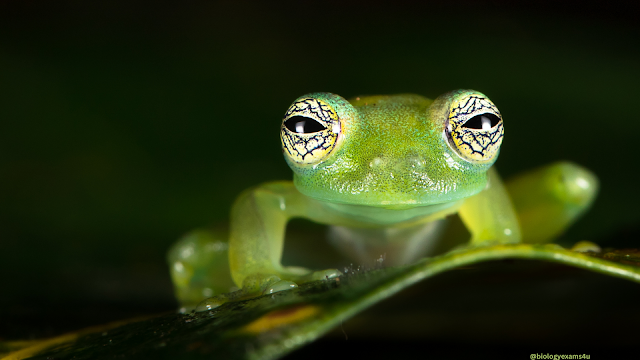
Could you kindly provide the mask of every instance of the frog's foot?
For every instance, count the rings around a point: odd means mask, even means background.
[[[325,269],[327,270],[314,271],[300,279],[299,282],[303,283],[308,282],[322,280],[331,280],[343,275],[339,270],[335,269]]]
[[[208,298],[202,301],[196,306],[195,311],[198,312],[213,310],[225,303],[230,302],[244,300],[266,294],[271,294],[279,291],[288,290],[297,287],[295,283],[288,281],[282,280],[278,277],[274,275],[269,276],[259,275],[252,275],[244,279],[242,289],[232,292]]]
[[[574,246],[570,249],[573,251],[580,252],[590,252],[599,253],[602,251],[600,247],[596,244],[592,242],[588,241],[580,241],[573,245]]]
[[[195,312],[202,312],[206,311],[213,310],[218,307],[227,302],[232,301],[233,296],[229,297],[234,293],[230,293],[228,294],[223,294],[208,298],[200,302],[195,308]],[[237,290],[240,291],[242,290]]]
[[[212,310],[228,302],[244,300],[259,296],[297,288],[299,284],[321,280],[327,280],[334,279],[342,275],[341,271],[334,269],[330,269],[318,271],[310,271],[304,268],[292,267],[282,268],[278,275],[266,275],[258,274],[248,276],[244,279],[242,289],[225,294],[221,294],[201,301],[196,307],[195,311],[198,312]]]
[[[261,294],[269,294],[294,288],[301,284],[321,280],[328,280],[333,279],[342,275],[341,271],[334,269],[329,269],[317,271],[311,271],[305,268],[297,267],[285,267],[280,269],[276,275],[252,275],[244,279],[242,290],[248,293]]]
[[[278,275],[280,278],[292,281],[298,284],[321,280],[330,280],[338,277],[344,274],[336,269],[329,269],[316,271],[312,271],[305,268],[289,266],[290,267],[285,267],[280,270]]]

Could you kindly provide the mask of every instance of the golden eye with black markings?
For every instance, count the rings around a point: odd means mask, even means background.
[[[334,149],[341,131],[341,124],[337,113],[328,103],[320,99],[309,97],[304,97],[295,101],[286,112],[281,129],[281,139],[283,151],[288,158],[296,163],[303,164],[316,164],[326,158]]]
[[[471,93],[454,100],[451,105],[448,118],[447,133],[450,141],[460,156],[469,161],[476,162],[490,162],[497,154],[503,138],[504,133],[502,117],[496,106],[484,95],[476,93]]]

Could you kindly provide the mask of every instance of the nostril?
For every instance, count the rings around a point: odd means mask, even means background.
[[[425,158],[417,156],[412,156],[407,159],[407,161],[408,165],[413,168],[421,169],[425,167],[427,162]]]
[[[383,161],[382,158],[378,157],[375,157],[370,161],[369,166],[372,168],[378,168],[382,166],[383,165]]]

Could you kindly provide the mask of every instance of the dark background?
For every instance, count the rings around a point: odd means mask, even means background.
[[[593,209],[562,237],[567,244],[588,238],[604,246],[637,247],[640,219],[637,172],[639,122],[640,42],[639,9],[635,2],[592,3],[572,2],[433,2],[276,2],[193,2],[177,5],[122,1],[64,2],[4,1],[0,3],[0,294],[0,339],[37,338],[139,314],[176,308],[164,256],[171,243],[192,228],[226,221],[231,202],[240,191],[262,181],[291,178],[281,154],[278,133],[282,115],[294,98],[308,92],[329,91],[348,97],[364,94],[415,92],[432,98],[452,89],[471,88],[484,92],[498,105],[505,119],[506,135],[497,165],[504,177],[557,160],[571,160],[590,168],[601,178],[601,191]]]

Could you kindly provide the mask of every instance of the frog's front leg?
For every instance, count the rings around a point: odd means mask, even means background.
[[[296,190],[292,182],[274,182],[264,184],[246,191],[239,196],[232,209],[229,248],[229,259],[231,274],[235,283],[242,288],[245,293],[268,292],[286,289],[291,286],[291,282],[297,283],[337,277],[342,274],[338,271],[333,269],[315,272],[301,267],[282,267],[281,262],[286,224],[292,217],[305,217],[311,204],[311,200]]]
[[[550,241],[558,236],[590,207],[598,191],[598,181],[596,176],[587,169],[569,162],[558,162],[526,172],[510,179],[505,183],[519,218],[522,231],[523,242],[530,243],[542,243]]]
[[[459,211],[459,214],[463,222],[471,234],[471,245],[481,245],[492,242],[505,243],[518,243],[521,239],[520,227],[517,216],[505,187],[496,170],[492,167],[488,172],[488,180],[486,188],[479,193],[465,200]]]
[[[521,241],[527,243],[543,243],[551,241],[558,236],[590,207],[597,193],[598,187],[597,177],[588,170],[570,162],[557,162],[516,176],[503,184],[495,170],[490,169],[487,188],[480,193],[466,200],[460,210],[460,216],[472,235],[472,244],[481,244],[492,240],[504,243]]]

